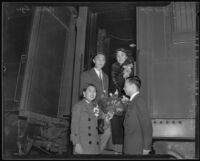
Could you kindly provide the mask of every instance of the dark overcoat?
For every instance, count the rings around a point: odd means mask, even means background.
[[[148,109],[143,98],[142,98],[140,94],[136,95],[128,106],[125,116],[124,123],[124,154],[141,154],[143,153],[143,149],[149,150],[151,149],[152,139],[152,124],[150,114]]]

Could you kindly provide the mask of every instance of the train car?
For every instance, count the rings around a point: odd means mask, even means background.
[[[111,78],[111,66],[115,59],[114,54],[116,49],[122,47],[130,50],[134,59],[134,74],[140,77],[142,81],[141,92],[144,96],[151,114],[153,129],[153,143],[151,155],[145,157],[150,159],[154,158],[193,159],[199,158],[199,102],[198,98],[199,84],[199,2],[102,2],[24,3],[13,2],[3,3],[3,60],[2,64],[3,86],[3,158],[42,156],[46,157],[50,156],[68,158],[72,157],[72,144],[69,138],[71,115],[71,108],[79,99],[80,77],[83,71],[91,68],[91,60],[97,51],[103,51],[106,55],[106,63],[104,70]],[[125,157],[114,154],[115,158]],[[134,155],[129,157],[134,159]]]

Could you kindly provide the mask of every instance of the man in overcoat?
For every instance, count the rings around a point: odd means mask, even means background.
[[[140,79],[136,76],[129,78],[125,81],[124,89],[127,95],[130,96],[130,104],[129,104],[125,115],[124,124],[124,151],[123,149],[124,154],[136,154],[134,155],[141,154],[147,154],[149,153],[151,149],[152,139],[152,124],[150,114],[144,100],[139,91],[141,84],[141,83]]]

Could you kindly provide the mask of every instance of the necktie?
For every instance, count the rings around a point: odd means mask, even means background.
[[[99,74],[99,79],[100,77],[102,88],[104,94],[105,92],[103,80],[103,76],[101,71]]]

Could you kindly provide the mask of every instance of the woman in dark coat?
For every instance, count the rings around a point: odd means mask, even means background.
[[[117,93],[119,97],[121,97],[125,96],[125,93],[123,89],[125,81],[126,78],[134,75],[134,62],[133,58],[129,56],[129,51],[128,51],[123,48],[121,48],[116,50],[116,59],[117,61],[113,64],[112,65],[112,69],[111,74],[112,78],[112,82],[114,85],[114,89],[116,95]],[[115,115],[111,121],[112,137],[112,143],[115,144],[123,144],[123,125],[124,115],[121,116]]]

